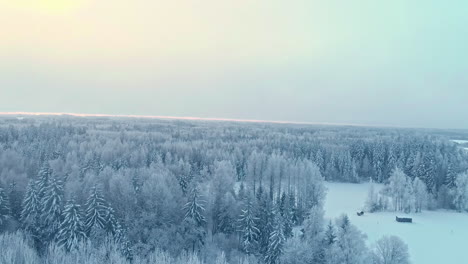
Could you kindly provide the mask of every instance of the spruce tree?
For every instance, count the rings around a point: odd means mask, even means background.
[[[445,176],[444,184],[450,189],[454,189],[455,187],[455,182],[457,175],[454,163],[451,161],[449,161],[447,169],[446,178]]]
[[[197,188],[195,188],[192,192],[192,194],[188,201],[185,205],[184,207],[185,213],[185,219],[192,218],[198,226],[203,226],[206,222],[204,215],[205,208],[203,206],[203,202],[200,198]]]
[[[38,173],[38,178],[36,182],[37,188],[36,186],[37,194],[40,201],[44,196],[46,192],[46,190],[50,183],[50,180],[52,176],[52,171],[48,165],[49,164],[45,163]]]
[[[245,210],[243,210],[239,220],[239,224],[242,241],[242,247],[244,251],[248,254],[254,253],[257,245],[260,230],[258,229],[257,224],[258,219],[259,218],[255,217],[254,207],[251,201],[247,201]]]
[[[272,231],[272,224],[273,216],[272,211],[273,211],[271,202],[267,194],[263,190],[261,187],[257,193],[257,209],[258,227],[260,231],[259,234],[259,251],[262,255],[266,255],[268,248],[270,235]]]
[[[105,202],[104,198],[99,189],[96,186],[92,188],[90,195],[87,200],[85,206],[86,210],[85,215],[85,231],[88,236],[92,236],[90,234],[98,229],[105,229],[106,223],[106,212],[109,212]]]
[[[104,220],[105,220],[105,226],[104,228],[107,233],[112,235],[114,238],[116,242],[121,242],[121,239],[123,235],[123,229],[119,222],[115,216],[115,212],[113,208],[109,205],[106,209]]]
[[[21,222],[24,229],[30,231],[34,236],[36,233],[38,228],[39,222],[41,204],[39,199],[37,189],[37,185],[31,180],[27,187],[25,196],[23,200],[21,215]]]
[[[279,260],[282,253],[285,240],[284,234],[283,231],[283,225],[282,220],[279,214],[276,215],[276,216],[274,225],[271,233],[270,234],[269,240],[268,249],[266,253],[265,260],[266,264],[275,264],[280,263]]]
[[[50,241],[55,238],[62,220],[62,209],[63,189],[63,185],[61,181],[55,178],[51,178],[49,186],[48,184],[45,189],[44,197],[42,198],[41,205],[42,209],[41,222],[42,223],[41,228],[43,232],[43,237],[46,241]]]
[[[281,216],[285,216],[284,215],[287,205],[286,202],[287,204],[286,197],[286,193],[283,192],[279,200],[279,212]]]
[[[218,217],[218,223],[217,230],[225,234],[230,234],[234,232],[235,231],[234,220],[231,215],[232,215],[232,207],[224,201],[219,209]]]
[[[0,227],[11,215],[11,213],[9,200],[7,195],[3,188],[0,187]]]
[[[292,225],[296,225],[298,222],[297,212],[296,207],[296,200],[295,196],[293,192],[290,192],[289,195],[289,208],[291,216],[291,221]]]
[[[63,213],[63,220],[60,225],[58,234],[57,239],[59,246],[65,247],[64,248],[69,251],[77,247],[78,243],[86,238],[86,235],[84,231],[84,225],[82,219],[80,206],[70,199],[65,207]]]
[[[339,250],[336,253],[337,263],[365,263],[367,247],[365,242],[366,236],[353,225],[351,224],[349,219],[346,215],[342,215],[336,220],[337,230],[336,234],[337,238],[336,240],[336,244]]]
[[[10,205],[11,217],[19,222],[21,218],[22,204],[22,195],[16,183],[17,182],[13,182],[9,184],[8,189],[8,198],[10,202]]]
[[[185,217],[182,226],[183,232],[185,237],[188,244],[187,247],[191,247],[192,252],[204,245],[206,233],[204,229],[206,222],[204,215],[204,208],[202,204],[203,202],[200,198],[196,187],[192,192],[192,194],[188,201],[184,207],[185,213]]]
[[[125,239],[121,246],[121,252],[124,257],[131,263],[132,263],[133,259],[133,252],[130,241],[129,241],[126,239]]]
[[[335,233],[334,227],[331,220],[327,226],[325,233],[324,241],[327,246],[331,245],[335,243],[337,237]]]
[[[294,209],[290,207],[289,201],[286,201],[286,205],[282,216],[283,220],[284,228],[284,236],[287,238],[291,238],[293,235],[293,213],[292,209]]]

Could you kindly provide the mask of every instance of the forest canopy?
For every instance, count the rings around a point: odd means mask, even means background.
[[[326,194],[325,181],[358,183],[371,180],[380,183],[394,182],[396,172],[426,186],[433,208],[460,209],[460,202],[454,203],[452,195],[457,183],[457,176],[468,169],[467,152],[452,141],[454,131],[410,129],[255,123],[116,118],[80,118],[64,116],[60,117],[10,118],[0,117],[0,232],[23,232],[19,236],[42,256],[52,256],[60,249],[69,252],[77,248],[87,248],[86,242],[102,246],[111,243],[124,258],[132,260],[154,256],[171,258],[191,254],[201,260],[222,259],[248,262],[252,257],[268,263],[293,263],[287,257],[301,255],[298,244],[325,245],[310,256],[317,263],[334,263],[325,255],[333,252],[332,244],[340,245],[347,239],[363,240],[363,235],[350,224],[345,216],[326,226],[321,212]],[[364,254],[364,243],[354,250]],[[365,263],[365,258],[358,257],[354,263]],[[20,238],[3,237],[16,241]]]

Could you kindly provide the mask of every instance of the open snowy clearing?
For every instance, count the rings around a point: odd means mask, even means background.
[[[359,229],[368,235],[368,243],[371,244],[384,235],[394,235],[398,236],[405,241],[408,245],[412,263],[417,264],[464,263],[468,263],[468,257],[466,253],[466,247],[468,243],[468,214],[449,211],[425,211],[419,214],[408,214],[392,212],[374,213],[367,213],[363,216],[357,216],[355,212],[362,209],[368,192],[369,184],[326,183],[328,190],[327,197],[325,205],[326,215],[328,219],[336,217],[345,212],[349,217],[352,223],[356,225]],[[413,217],[414,223],[410,224],[404,223],[399,223],[394,220],[396,215]]]
[[[451,141],[456,143],[459,144],[464,144],[468,143],[468,140],[451,140]]]

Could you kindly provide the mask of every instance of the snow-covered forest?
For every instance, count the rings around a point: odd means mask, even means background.
[[[0,263],[244,263],[280,263],[375,264],[410,263],[408,245],[397,236],[385,236],[369,246],[365,236],[344,213],[336,219],[325,219],[324,205],[327,193],[324,181],[357,183],[370,181],[387,185],[381,190],[369,190],[365,211],[392,210],[417,213],[427,209],[448,209],[463,212],[468,209],[468,152],[450,139],[467,139],[468,135],[457,132],[435,130],[228,122],[116,118],[81,118],[65,117],[0,117]]]

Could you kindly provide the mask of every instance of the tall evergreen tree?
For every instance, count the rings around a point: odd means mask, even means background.
[[[85,215],[85,221],[84,223],[85,227],[85,231],[88,236],[91,236],[91,233],[96,231],[96,229],[105,229],[106,223],[106,212],[108,212],[108,208],[107,208],[105,200],[99,189],[96,186],[92,188],[90,195],[87,200],[85,206],[86,210]]]
[[[331,245],[335,243],[337,237],[335,233],[334,227],[331,221],[330,221],[326,228],[324,236],[324,241],[326,245]]]
[[[63,189],[63,185],[61,181],[55,178],[51,178],[49,186],[46,186],[44,196],[41,201],[42,212],[41,219],[41,226],[43,238],[47,241],[54,239],[59,229],[60,224],[62,221],[62,211]]]
[[[0,187],[0,226],[11,216],[11,212],[9,200],[7,195],[4,189]]]
[[[234,203],[234,199],[229,192],[223,198],[221,201],[220,207],[218,212],[217,221],[218,225],[216,230],[223,233],[228,234],[232,234],[235,230],[235,216],[233,216],[233,212],[232,208]]]
[[[345,214],[337,219],[337,236],[336,245],[338,246],[339,250],[337,254],[338,263],[361,264],[366,264],[367,248],[365,242],[366,236],[353,225],[350,222],[349,218]]]
[[[22,199],[22,195],[16,183],[17,182],[13,182],[9,184],[8,189],[8,198],[10,202],[10,205],[11,217],[18,221],[20,221],[21,217],[22,206],[21,205]]]
[[[114,209],[109,205],[106,209],[104,220],[105,220],[105,226],[104,228],[107,233],[112,235],[116,241],[120,243],[122,239],[123,235],[123,228],[119,221],[116,218]]]
[[[46,190],[50,183],[50,180],[52,176],[52,171],[47,162],[46,162],[40,170],[38,174],[38,178],[36,182],[37,188],[36,186],[39,200],[41,200],[44,196],[46,192]]]
[[[257,192],[257,209],[256,209],[258,221],[258,227],[260,231],[259,234],[259,251],[262,255],[266,255],[268,248],[269,243],[270,235],[272,231],[273,217],[272,211],[273,211],[272,207],[272,203],[267,194],[263,190],[261,186]]]
[[[85,239],[86,235],[84,231],[84,225],[82,219],[80,206],[70,199],[65,207],[63,213],[63,220],[60,225],[58,234],[57,239],[59,246],[63,247],[68,251],[69,251],[77,247],[79,242]]]
[[[203,205],[203,200],[200,199],[200,196],[197,188],[194,188],[194,189],[191,196],[188,201],[185,205],[184,207],[185,213],[185,219],[186,219],[190,218],[194,220],[197,225],[200,226],[205,225],[206,221],[204,214],[205,209]]]
[[[29,231],[34,234],[36,233],[39,224],[40,210],[41,206],[37,190],[37,185],[31,180],[28,185],[25,196],[23,201],[21,215],[21,222],[24,229]]]
[[[293,214],[290,208],[288,206],[283,216],[284,232],[284,236],[287,238],[291,238],[293,235]]]
[[[278,213],[275,218],[275,222],[271,233],[269,239],[268,249],[265,256],[265,260],[266,264],[275,264],[279,263],[280,257],[283,251],[283,247],[284,245],[285,239],[283,231],[283,226],[284,226],[280,215]]]
[[[239,220],[239,224],[242,240],[241,242],[243,250],[248,254],[254,253],[258,242],[258,238],[260,230],[257,226],[258,219],[255,215],[253,203],[250,200],[246,202],[246,206],[241,215]]]
[[[449,160],[447,167],[446,177],[445,178],[444,183],[447,187],[451,189],[455,188],[455,183],[457,176],[457,174],[455,166],[453,161]]]
[[[193,252],[198,248],[198,249],[205,244],[205,239],[206,233],[204,227],[206,223],[204,214],[205,208],[204,210],[203,202],[200,198],[197,188],[194,188],[191,196],[187,202],[184,207],[185,213],[185,217],[182,226],[183,234],[187,241]]]
[[[291,221],[292,225],[296,225],[298,222],[298,218],[296,204],[296,200],[295,196],[293,192],[290,192],[289,195],[289,208],[291,216]]]

